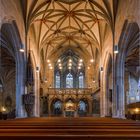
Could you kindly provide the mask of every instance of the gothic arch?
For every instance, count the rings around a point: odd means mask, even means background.
[[[127,20],[126,20],[124,24],[120,38],[118,45],[119,49],[119,53],[116,58],[115,64],[116,68],[115,78],[116,84],[115,82],[116,88],[115,86],[116,98],[116,115],[119,117],[124,117],[125,115],[125,103],[124,86],[124,78],[125,64],[125,60],[128,53],[134,49],[139,46],[140,38],[140,30],[138,24],[135,22],[131,22]]]
[[[91,105],[90,107],[89,100],[91,99],[85,98],[81,98],[78,100],[78,104],[81,100],[82,101],[88,106],[86,107],[87,113],[89,112],[89,108],[91,108]]]
[[[19,51],[20,48],[23,48],[23,45],[20,36],[18,28],[16,23],[14,20],[6,23],[3,23],[1,27],[1,34],[0,39],[2,46],[8,50],[12,55],[15,59],[16,67],[16,116],[18,117],[25,116],[25,114],[24,109],[22,104],[22,100],[21,96],[24,94],[25,90],[25,83],[24,79],[25,73],[25,58],[24,54]]]
[[[62,115],[63,111],[62,113],[63,109],[62,111],[63,107],[63,101],[62,100],[58,98],[54,98],[51,102],[50,106],[51,114],[52,115]],[[56,104],[58,102],[57,106]],[[55,105],[56,105],[56,106],[55,106]]]

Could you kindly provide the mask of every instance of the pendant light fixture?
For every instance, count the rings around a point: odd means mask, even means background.
[[[119,52],[118,45],[115,45],[114,48],[114,54],[120,53]]]

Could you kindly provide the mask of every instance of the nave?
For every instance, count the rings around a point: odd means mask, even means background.
[[[47,139],[49,140],[54,139],[61,140],[72,139],[119,140],[131,140],[140,139],[140,0],[0,0],[0,139],[21,139]]]

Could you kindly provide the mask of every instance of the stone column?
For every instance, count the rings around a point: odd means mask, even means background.
[[[91,98],[89,101],[89,114],[91,117],[93,113],[92,112],[93,108],[92,110],[93,100]]]
[[[50,96],[48,94],[48,116],[51,116],[51,105]]]
[[[16,78],[17,76],[16,81],[16,117],[19,118],[23,118],[27,117],[27,113],[26,112],[22,101],[23,95],[24,93],[25,95],[25,77],[24,64],[23,66],[21,62],[21,65],[17,64],[16,65]]]
[[[35,75],[35,99],[34,112],[34,116],[36,117],[40,117],[40,85],[39,72],[36,72]]]
[[[117,74],[114,80],[116,81],[114,87],[114,92],[112,96],[113,100],[113,116],[111,117],[116,118],[125,118],[125,100],[124,85],[124,66],[123,61],[121,67],[117,69]]]
[[[117,80],[117,75],[118,71],[121,71],[116,67],[118,67],[116,61],[116,57],[113,52],[113,58],[112,62],[113,60],[112,69],[112,75],[113,83],[112,98],[112,118],[118,118],[118,104],[119,94]]]
[[[123,75],[120,77],[118,77],[118,83],[119,81],[118,86],[118,94],[117,92],[118,96],[117,99],[118,97],[118,103],[117,101],[118,105],[117,104],[118,108],[117,114],[118,118],[125,118],[125,100],[124,85],[124,72]]]
[[[62,115],[63,115],[63,117],[65,117],[65,107],[64,107],[65,101],[64,101],[64,93],[62,93],[61,97],[62,97]],[[63,92],[63,91],[62,91]]]
[[[101,117],[105,117],[106,115],[106,110],[105,97],[105,92],[103,86],[104,88],[103,77],[103,73],[105,72],[100,72],[100,76],[101,78],[100,83],[101,81],[100,86],[101,84],[100,91],[100,115]]]

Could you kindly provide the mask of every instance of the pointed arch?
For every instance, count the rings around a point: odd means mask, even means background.
[[[17,117],[21,117],[25,116],[25,112],[24,110],[21,96],[25,93],[25,61],[25,55],[19,51],[20,48],[24,48],[23,44],[20,37],[19,30],[17,26],[16,21],[12,20],[11,22],[3,23],[1,27],[1,34],[0,39],[2,47],[6,48],[11,54],[14,57],[16,65],[16,115]]]
[[[116,58],[115,63],[116,68],[115,66],[116,71],[115,76],[115,87],[116,97],[115,95],[116,101],[115,105],[116,107],[116,114],[121,117],[124,117],[125,115],[125,97],[124,84],[124,80],[125,64],[125,60],[129,53],[130,52],[134,49],[139,47],[140,39],[140,30],[138,24],[135,22],[131,22],[127,20],[124,23],[124,24],[120,38],[118,45],[119,49],[119,53]]]

